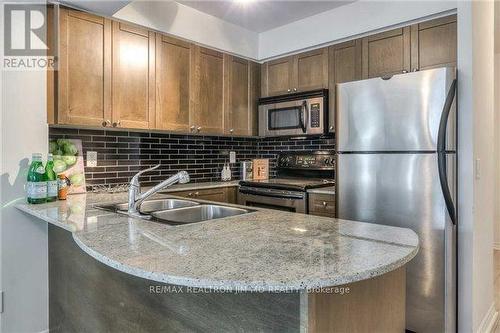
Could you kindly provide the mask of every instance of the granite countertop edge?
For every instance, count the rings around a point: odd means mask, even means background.
[[[234,251],[235,257],[228,259],[238,261],[238,242],[223,243],[224,232],[231,236],[235,232],[250,232],[254,233],[258,230],[278,238],[276,247],[267,248],[263,240],[252,259],[262,258],[263,271],[268,275],[270,279],[262,278],[262,272],[252,272],[251,268],[239,280],[232,269],[228,270],[227,278],[206,266],[197,273],[197,267],[177,267],[161,261],[170,260],[175,263],[181,256],[175,253],[155,252],[146,245],[139,253],[140,261],[135,265],[136,253],[127,242],[127,221],[139,224],[141,230],[169,240],[177,231],[166,226],[115,213],[94,209],[95,202],[120,202],[123,195],[102,195],[96,196],[90,195],[92,203],[83,202],[85,223],[80,224],[73,221],[63,222],[60,215],[50,218],[49,209],[58,211],[67,206],[67,202],[58,202],[41,205],[17,204],[16,208],[28,214],[71,232],[75,243],[86,253],[98,261],[124,273],[157,282],[199,288],[216,288],[239,291],[289,291],[338,286],[371,278],[387,273],[405,265],[417,254],[419,246],[418,236],[412,230],[337,219],[259,209],[248,216],[231,217],[194,224],[184,232],[178,232],[183,237],[193,237],[192,242],[199,242],[200,236],[212,232],[218,243],[214,244],[212,249],[201,248],[217,255],[222,250],[221,246],[227,246]],[[304,262],[298,272],[292,270],[290,277],[276,275],[271,268],[266,269],[266,256],[275,255],[258,251],[276,251],[278,256],[292,255],[291,260],[297,260],[296,256],[280,249],[281,245],[292,241],[290,247],[296,246],[293,242],[301,242],[301,235],[290,233],[289,229],[295,226],[302,228],[311,228],[312,235],[304,236],[305,241],[298,250],[307,255],[310,251],[325,251],[341,238],[345,244],[360,244],[364,247],[373,247],[380,251],[389,251],[394,248],[394,253],[383,259],[371,258],[366,249],[362,250],[363,260],[374,261],[360,266],[358,271],[341,267],[331,274],[324,272],[325,266],[310,267]],[[327,240],[318,248],[314,248],[313,242],[318,238]],[[120,248],[107,243],[103,239],[109,239],[113,242],[120,238]],[[346,253],[335,253],[331,256],[341,256],[340,260],[347,260]],[[88,221],[97,217],[99,221],[93,228]],[[190,243],[191,249],[195,253],[197,243]],[[220,265],[223,261],[216,258],[213,264]],[[166,266],[148,270],[159,263]],[[335,260],[326,258],[331,261],[327,264],[336,265]],[[268,225],[275,222],[276,226]]]
[[[217,289],[242,292],[275,292],[296,291],[345,285],[372,278],[391,272],[405,265],[415,257],[420,247],[416,246],[409,255],[397,261],[376,269],[356,274],[343,276],[339,278],[312,280],[306,280],[296,283],[289,283],[283,284],[260,281],[247,282],[230,280],[221,280],[189,278],[142,270],[113,260],[99,253],[88,247],[83,243],[73,233],[73,238],[76,244],[86,253],[98,261],[121,272],[156,282],[195,288]]]

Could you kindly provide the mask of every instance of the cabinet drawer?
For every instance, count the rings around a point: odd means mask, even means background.
[[[310,193],[309,196],[309,214],[313,215],[331,217],[335,217],[335,195],[322,194]]]
[[[205,200],[210,201],[226,203],[228,202],[228,197],[227,192],[232,188],[214,188],[210,189],[205,189],[195,190],[183,191],[169,192],[169,194],[188,198]]]

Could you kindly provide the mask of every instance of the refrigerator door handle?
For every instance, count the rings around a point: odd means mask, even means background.
[[[437,143],[438,167],[440,183],[448,213],[453,224],[456,225],[456,218],[455,209],[450,191],[447,177],[446,162],[446,131],[448,120],[448,118],[455,95],[457,79],[454,79],[452,83],[446,99],[440,121]]]

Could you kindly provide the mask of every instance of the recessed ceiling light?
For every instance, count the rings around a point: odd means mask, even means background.
[[[254,0],[233,0],[234,3],[242,5],[246,5],[250,3],[256,1]]]

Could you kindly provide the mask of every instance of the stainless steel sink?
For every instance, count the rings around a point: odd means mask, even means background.
[[[178,199],[166,198],[168,199],[160,199],[148,200],[143,202],[140,207],[140,213],[146,214],[157,211],[166,211],[174,209],[195,206],[199,205],[199,203],[193,201]],[[128,209],[128,203],[118,203],[120,204],[100,205],[96,205],[97,208],[113,211],[122,212],[126,212]]]
[[[152,212],[151,216],[156,219],[164,222],[176,224],[187,224],[210,220],[249,213],[254,211],[253,210],[217,205],[204,204],[202,205],[171,210]]]

